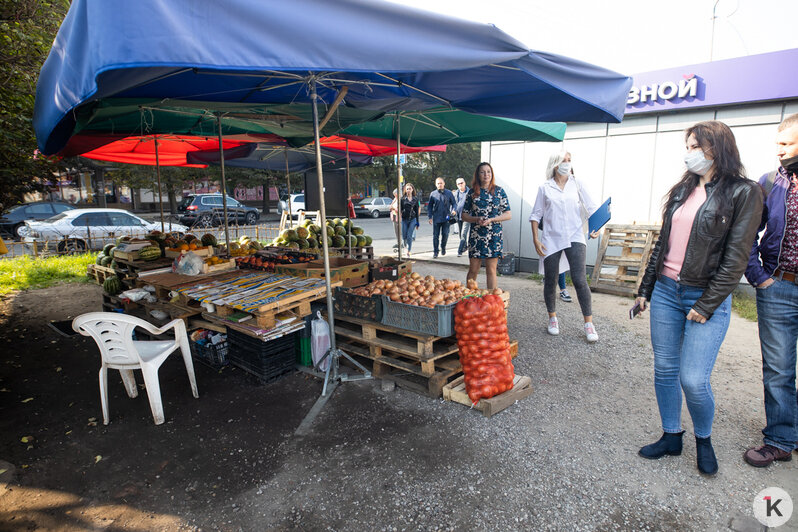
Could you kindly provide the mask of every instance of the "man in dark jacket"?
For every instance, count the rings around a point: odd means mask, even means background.
[[[744,460],[755,467],[765,467],[774,461],[789,461],[798,439],[798,400],[796,396],[796,345],[798,341],[798,114],[792,114],[779,125],[777,137],[777,155],[780,161],[779,169],[763,176],[759,181],[765,198],[762,222],[759,230],[766,229],[759,241],[754,243],[745,274],[750,284],[756,287],[759,335],[763,362],[763,375],[766,421],[766,426],[763,430],[765,444],[746,450]]]
[[[456,218],[456,201],[451,191],[445,188],[445,182],[443,178],[436,178],[436,190],[430,193],[427,210],[428,213],[429,223],[433,225],[433,258],[437,258],[440,250],[441,255],[445,255],[449,232],[449,220]],[[439,244],[439,234],[440,236],[440,247]]]
[[[467,195],[470,190],[462,177],[458,177],[456,181],[457,189],[453,191],[456,202],[457,224],[460,235],[460,242],[458,248],[458,257],[461,256],[466,249],[468,243],[467,239],[470,228],[470,223],[462,221],[462,213]]]

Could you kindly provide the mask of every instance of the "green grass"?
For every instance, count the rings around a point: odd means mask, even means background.
[[[740,291],[734,291],[732,298],[732,308],[739,315],[745,319],[756,322],[758,318],[757,314],[756,301],[755,297],[749,295]]]
[[[62,282],[90,282],[86,274],[88,264],[94,263],[97,255],[90,253],[89,254],[56,256],[45,258],[33,258],[29,256],[25,256],[6,259],[0,259],[0,297],[14,291],[49,287]]]

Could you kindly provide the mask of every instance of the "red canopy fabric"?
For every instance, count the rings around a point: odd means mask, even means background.
[[[156,136],[131,136],[96,134],[78,134],[71,138],[68,145],[59,154],[63,156],[79,155],[96,160],[144,165],[156,165],[154,140]],[[187,164],[186,157],[187,152],[203,150],[219,150],[218,138],[177,135],[157,135],[158,142],[159,162],[160,166],[179,166],[204,168],[208,165]],[[283,139],[275,135],[254,136],[247,135],[223,138],[223,146],[225,150],[260,141],[279,143],[284,143]]]
[[[320,141],[323,147],[336,149],[342,151],[346,151],[346,141],[349,140],[349,152],[373,156],[396,155],[396,142],[392,140],[375,138],[349,136],[345,137],[337,136],[323,137]],[[401,144],[401,153],[436,152],[446,152],[446,145],[420,147],[409,147]]]

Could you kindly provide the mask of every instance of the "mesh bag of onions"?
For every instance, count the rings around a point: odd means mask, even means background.
[[[510,353],[510,345],[504,303],[499,295],[492,294],[481,297],[468,297],[458,302],[454,310],[456,335],[467,394],[475,405],[481,398],[490,398],[512,389],[515,375]]]

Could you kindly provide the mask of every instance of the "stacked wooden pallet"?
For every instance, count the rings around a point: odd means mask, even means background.
[[[601,244],[591,278],[591,287],[593,291],[625,296],[630,296],[635,294],[643,276],[654,245],[659,236],[660,226],[656,225],[606,225],[602,237]]]

